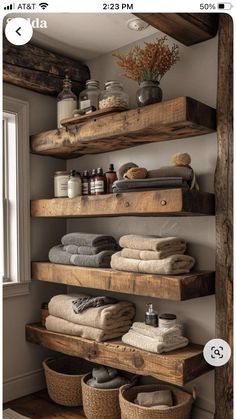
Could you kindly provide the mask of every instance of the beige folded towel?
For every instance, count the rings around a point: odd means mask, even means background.
[[[130,328],[128,327],[118,328],[114,327],[112,331],[105,331],[101,329],[82,325],[76,324],[55,316],[49,315],[46,319],[46,324],[45,322],[46,329],[57,333],[61,333],[93,340],[98,341],[104,341],[109,340],[120,337]]]
[[[177,337],[181,337],[182,335],[182,329],[181,325],[175,325],[174,327],[166,329],[158,327],[154,327],[141,322],[134,322],[132,325],[131,330],[132,330],[138,333],[158,340],[163,342],[170,341],[176,338]]]
[[[111,268],[122,271],[134,272],[151,274],[168,275],[176,275],[180,274],[187,273],[191,270],[194,265],[195,261],[191,256],[185,255],[173,255],[167,258],[159,260],[151,260],[147,261],[125,258],[121,256],[121,252],[117,252],[111,256]]]
[[[92,327],[102,329],[107,331],[112,330],[115,328],[123,328],[130,326],[135,315],[135,306],[131,303],[124,301],[119,302],[115,304],[110,304],[105,306],[90,308],[79,314],[74,313],[72,302],[76,297],[84,296],[84,294],[68,294],[66,295],[59,295],[52,297],[48,306],[49,314],[69,321],[73,323]]]
[[[180,254],[186,243],[184,240],[177,237],[160,237],[148,235],[135,235],[129,234],[131,235],[125,235],[120,238],[119,243],[122,248],[127,248],[141,250],[163,251],[164,252],[172,250],[178,255],[178,249],[180,249]]]
[[[169,407],[173,406],[173,402],[172,393],[170,390],[158,390],[160,391],[148,392],[138,393],[136,398],[133,403],[140,405],[144,407],[165,406]]]
[[[184,254],[186,250],[186,244],[184,243],[180,246],[174,246],[171,248],[159,251],[145,250],[140,250],[127,248],[123,248],[121,251],[121,256],[127,258],[145,260],[158,260],[163,259],[176,254]]]
[[[131,329],[129,332],[122,336],[122,341],[126,344],[149,352],[156,353],[170,352],[171,351],[187,346],[189,342],[187,338],[183,337],[179,337],[174,340],[170,343],[162,343],[157,339],[152,338],[141,334],[136,332]]]

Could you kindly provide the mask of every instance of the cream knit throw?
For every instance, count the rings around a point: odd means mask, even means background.
[[[187,346],[189,342],[187,338],[179,336],[174,338],[170,343],[165,343],[161,342],[157,339],[146,336],[136,332],[131,329],[129,332],[122,336],[122,340],[124,343],[143,350],[154,353],[170,352],[171,351]]]
[[[146,261],[140,260],[135,259],[125,258],[121,256],[121,252],[116,252],[118,253],[113,254],[111,260],[111,267],[116,270],[134,272],[151,274],[168,275],[176,275],[180,274],[187,273],[191,270],[194,265],[195,261],[191,256],[185,255],[173,255],[167,258],[159,260],[150,260]]]
[[[181,254],[183,248],[186,249],[186,241],[177,237],[160,237],[148,235],[135,235],[129,234],[131,235],[125,235],[120,238],[119,243],[122,248],[127,248],[139,250],[149,250],[161,252],[173,251],[176,255],[180,251]]]

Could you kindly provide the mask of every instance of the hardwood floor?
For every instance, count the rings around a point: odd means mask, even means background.
[[[53,402],[49,397],[46,390],[42,391],[38,392],[7,403],[4,405],[4,409],[9,408],[13,410],[32,419],[54,419],[52,418],[61,419],[85,419],[82,408],[70,408],[61,406]]]

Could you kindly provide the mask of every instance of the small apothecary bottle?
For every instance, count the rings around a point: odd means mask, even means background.
[[[68,196],[68,189],[69,171],[58,171],[54,173],[54,197],[59,198]]]
[[[83,110],[92,106],[93,107],[97,110],[98,110],[98,99],[101,92],[100,89],[99,82],[95,80],[87,80],[86,83],[86,89],[81,92],[79,96],[80,110]]]
[[[68,182],[68,198],[74,198],[82,195],[82,183],[80,175],[80,173],[75,170],[71,170]]]
[[[99,195],[107,193],[106,192],[106,179],[102,168],[98,168],[96,172],[96,175],[94,181],[95,195]]]
[[[57,98],[57,127],[61,129],[61,120],[65,118],[69,118],[73,116],[73,112],[77,107],[77,99],[76,95],[72,92],[71,87],[71,81],[68,76],[69,75],[66,75],[64,80],[63,81],[63,89],[59,94]]]
[[[106,179],[106,193],[110,194],[110,193],[114,192],[112,190],[112,186],[115,181],[117,180],[117,176],[115,171],[114,170],[114,165],[112,164],[109,165],[109,170],[105,173]]]
[[[95,183],[96,169],[93,169],[90,177],[89,185],[90,195],[95,195]]]
[[[153,308],[153,304],[147,304],[147,310],[145,314],[145,324],[148,325],[156,327],[158,326],[158,314]]]
[[[41,323],[43,327],[45,327],[46,319],[49,314],[48,305],[48,303],[47,302],[43,302],[41,305]]]
[[[109,81],[105,83],[105,87],[104,91],[102,91],[99,97],[99,109],[115,108],[128,109],[129,103],[129,98],[128,94],[124,91],[122,86],[120,82],[116,81]]]
[[[176,324],[176,320],[177,318],[175,314],[168,313],[164,313],[159,315],[159,327],[162,328],[171,328],[175,326]]]
[[[90,193],[89,187],[90,179],[89,172],[90,171],[86,170],[83,172],[82,179],[82,195],[89,195]]]

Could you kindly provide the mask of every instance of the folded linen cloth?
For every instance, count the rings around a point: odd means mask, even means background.
[[[163,341],[167,341],[177,337],[182,336],[182,329],[181,325],[176,324],[174,327],[166,329],[158,327],[149,326],[144,323],[140,322],[134,322],[132,325],[131,330],[132,330],[145,336],[146,336]]]
[[[118,375],[118,371],[116,369],[103,366],[97,366],[99,367],[94,367],[92,371],[92,377],[98,382],[96,383],[101,383],[109,381],[114,378]]]
[[[77,314],[73,311],[72,301],[81,296],[86,296],[83,294],[67,294],[63,295],[57,295],[52,297],[48,305],[49,314],[69,321],[76,324],[88,326],[101,329],[108,331],[119,328],[129,328],[135,315],[135,306],[131,303],[124,301],[120,301],[115,304],[112,304],[100,307],[90,308],[84,312]]]
[[[82,337],[82,338],[94,340],[99,342],[114,339],[119,337],[123,335],[130,327],[115,327],[111,330],[106,331],[102,329],[73,323],[61,318],[50,315],[46,319],[45,325],[46,329],[57,333],[61,333],[74,336]]]
[[[122,248],[127,248],[141,250],[163,251],[164,252],[172,250],[177,254],[180,248],[180,254],[184,246],[186,246],[186,241],[180,238],[176,237],[161,237],[149,235],[140,235],[128,234],[130,235],[125,235],[120,238],[119,243]]]
[[[173,255],[167,258],[159,260],[139,260],[121,257],[121,252],[116,252],[118,253],[113,254],[111,260],[111,267],[116,270],[133,272],[162,275],[176,275],[184,273],[188,273],[194,265],[195,261],[191,256],[185,255]]]
[[[143,350],[154,353],[159,353],[168,352],[187,346],[189,342],[187,338],[183,337],[177,337],[170,343],[165,343],[161,342],[157,339],[149,337],[129,329],[129,332],[122,336],[122,340],[124,343]]]
[[[78,297],[74,300],[72,302],[73,309],[76,314],[80,313],[92,307],[97,307],[104,306],[110,304],[114,304],[118,302],[118,300],[114,298],[105,296],[101,296],[93,297],[88,296],[84,297]]]
[[[166,258],[173,255],[177,253],[180,254],[184,254],[186,250],[186,243],[183,242],[182,245],[178,246],[177,250],[173,248],[168,249],[159,251],[145,250],[141,250],[125,248],[121,250],[121,256],[127,258],[145,260],[158,260]]]
[[[169,407],[173,406],[173,402],[172,393],[170,390],[158,390],[160,391],[138,393],[136,398],[133,403],[140,405],[144,407],[151,407],[164,405],[168,407]]]
[[[49,261],[56,264],[65,264],[70,265],[71,263],[71,254],[68,253],[63,250],[63,246],[61,245],[57,245],[50,249],[48,257],[49,257]]]
[[[130,382],[128,379],[122,376],[119,375],[109,381],[100,383],[95,380],[97,379],[92,378],[87,381],[87,384],[92,387],[100,389],[111,389],[118,388],[124,385],[125,384],[129,384]]]
[[[116,240],[111,236],[100,234],[85,233],[79,232],[73,232],[75,233],[70,233],[63,236],[61,240],[61,241],[64,246],[67,245],[88,246],[99,246],[105,244],[103,243],[107,244],[108,240],[111,243],[116,243]]]
[[[109,268],[110,266],[111,256],[116,252],[113,250],[104,250],[97,254],[93,255],[78,255],[80,254],[75,255],[71,255],[70,262],[74,265],[84,267],[105,268]]]
[[[95,246],[85,246],[69,245],[63,246],[63,250],[67,252],[72,254],[89,255],[94,255],[99,253],[104,250],[117,250],[117,244],[109,241],[104,241],[104,243],[103,245]]]
[[[193,170],[191,167],[183,166],[163,166],[158,169],[154,170],[149,170],[147,176],[147,178],[151,178],[172,177],[180,177],[184,179],[189,183],[191,184],[192,181],[194,176]]]
[[[160,178],[140,179],[118,180],[113,183],[112,188],[113,193],[120,192],[143,191],[148,190],[152,190],[170,188],[189,188],[188,184],[183,178],[179,177],[168,177],[164,178]]]

